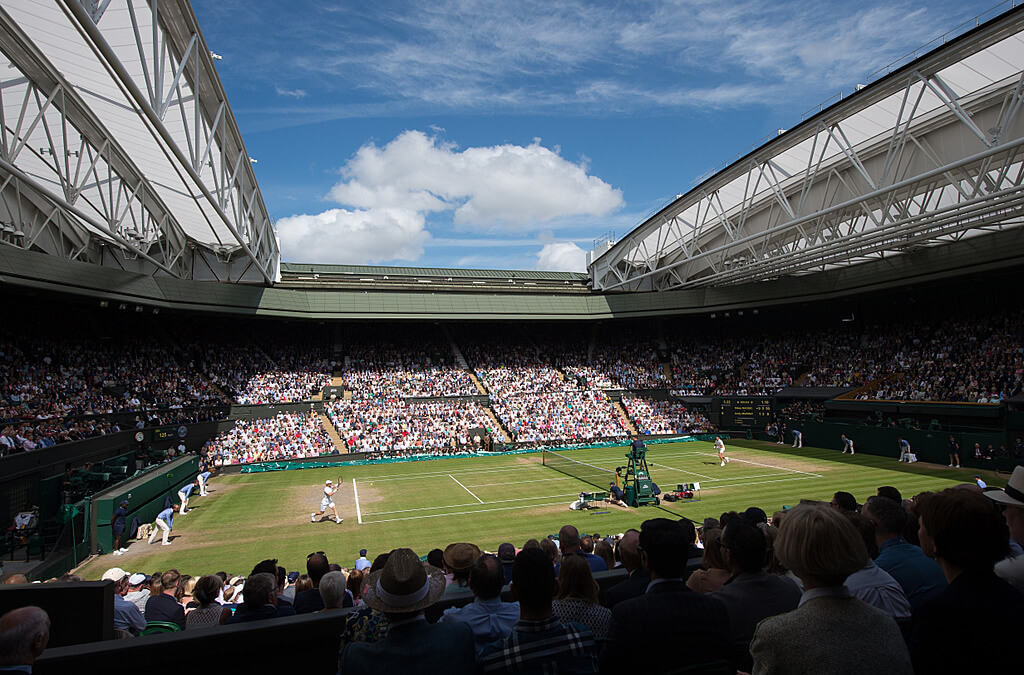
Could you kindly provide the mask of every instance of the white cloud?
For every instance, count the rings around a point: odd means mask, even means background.
[[[622,192],[589,173],[585,162],[574,163],[560,156],[558,150],[544,147],[537,138],[527,146],[510,144],[462,149],[419,131],[405,131],[381,148],[372,143],[363,146],[341,169],[343,180],[331,189],[328,198],[350,208],[332,209],[316,215],[297,215],[277,221],[283,259],[315,262],[370,263],[398,260],[416,262],[432,242],[426,219],[441,221],[448,219],[459,229],[491,232],[547,230],[546,238],[557,228],[571,225],[574,219],[603,217],[623,206]],[[558,256],[552,264],[567,265],[575,245],[562,243],[544,246]]]
[[[586,252],[574,243],[553,243],[544,245],[539,253],[535,269],[546,271],[561,271],[586,272]]]
[[[465,229],[508,230],[528,230],[542,226],[549,227],[557,220],[581,216],[601,217],[619,208],[623,205],[622,193],[588,172],[585,163],[573,163],[560,156],[557,149],[545,148],[537,138],[528,146],[507,144],[459,150],[454,144],[442,142],[419,131],[406,131],[381,148],[372,143],[363,146],[342,169],[344,180],[333,187],[329,196],[337,202],[362,209],[407,208],[423,213],[452,211],[455,225]]]
[[[302,89],[296,89],[292,90],[280,87],[281,86],[275,86],[275,93],[279,96],[290,97],[298,99],[304,98],[308,95],[306,91]]]
[[[369,210],[332,209],[316,215],[297,215],[277,220],[276,227],[280,240],[283,259],[315,263],[372,264],[398,260],[413,261],[423,255],[424,246],[430,237],[422,214],[398,208],[378,208]]]

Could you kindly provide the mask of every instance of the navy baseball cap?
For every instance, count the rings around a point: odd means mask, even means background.
[[[129,503],[129,501],[127,500],[122,500],[120,503],[121,506],[127,506]]]
[[[289,573],[287,578],[289,582],[295,582],[301,574],[298,571],[294,571]]]
[[[366,549],[362,549],[359,551],[359,555],[364,557],[367,555],[367,551]]]

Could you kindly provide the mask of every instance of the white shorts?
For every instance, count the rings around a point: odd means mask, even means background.
[[[321,503],[321,511],[325,510],[328,508],[334,508],[335,506],[334,501],[324,498]]]

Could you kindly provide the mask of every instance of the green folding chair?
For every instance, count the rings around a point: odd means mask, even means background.
[[[175,622],[157,621],[148,621],[145,628],[139,635],[142,636],[178,632],[183,629]]]

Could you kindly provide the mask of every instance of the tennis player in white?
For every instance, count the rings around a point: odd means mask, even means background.
[[[323,491],[324,495],[321,501],[320,511],[311,513],[311,522],[316,522],[316,518],[324,514],[328,508],[332,509],[334,513],[336,522],[340,524],[343,520],[339,515],[337,511],[336,506],[333,500],[333,495],[338,491],[339,487],[334,485],[331,480],[326,480]],[[339,476],[339,486],[341,480]]]
[[[716,436],[714,443],[714,446],[717,451],[723,467],[731,460],[725,455],[725,448],[724,441],[720,437]]]

